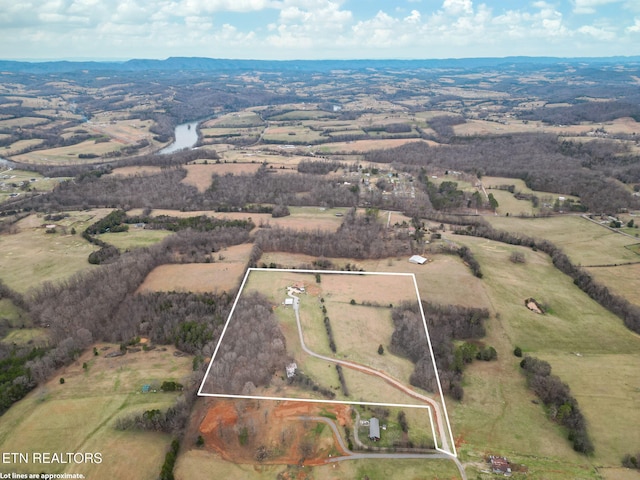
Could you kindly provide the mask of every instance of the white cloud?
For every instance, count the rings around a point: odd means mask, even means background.
[[[448,14],[453,15],[459,15],[466,14],[468,15],[473,13],[473,7],[472,0],[444,0],[442,5],[442,9]]]
[[[603,28],[601,28],[591,25],[587,25],[580,27],[577,31],[582,34],[590,36],[598,40],[605,41],[610,41],[616,39],[615,33]]]
[[[421,19],[421,15],[420,12],[416,10],[412,10],[410,15],[406,17],[405,17],[404,21],[410,23],[420,23]]]
[[[603,55],[640,53],[634,40],[640,32],[640,16],[627,9],[626,22],[604,13],[640,4],[640,0],[570,0],[574,13],[597,11],[599,15],[591,21],[575,25],[576,16],[563,16],[559,0],[532,0],[528,2],[508,2],[512,8],[488,7],[485,0],[431,0],[417,5],[418,0],[409,0],[388,6],[389,10],[354,14],[346,0],[12,0],[0,0],[0,41],[5,52],[24,57],[40,57],[46,50],[68,56],[106,55],[111,57],[142,56],[192,55],[237,56],[259,58],[309,58],[493,56],[514,55]],[[238,12],[232,17],[224,12]]]
[[[640,18],[635,18],[634,21],[634,25],[628,27],[624,30],[628,33],[640,33]]]
[[[573,12],[577,14],[592,14],[596,13],[598,8],[610,4],[614,3],[618,3],[622,0],[573,0],[574,7]]]

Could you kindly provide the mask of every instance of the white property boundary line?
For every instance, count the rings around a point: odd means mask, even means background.
[[[359,272],[327,270],[284,269],[260,268],[248,268],[243,279],[225,324],[198,391],[198,396],[211,397],[284,401],[298,401],[312,403],[360,405],[411,408],[422,408],[427,410],[429,417],[436,450],[457,458],[457,452],[443,393],[430,337],[416,279],[414,273],[372,272]],[[403,276],[412,278],[419,307],[422,318],[432,363],[436,376],[439,394],[450,441],[451,452],[438,447],[433,415],[431,407],[427,405],[399,404],[372,402],[361,402],[337,400],[329,400],[264,396],[205,393],[202,391],[227,329],[249,276],[252,271],[291,273],[325,274],[358,275]]]

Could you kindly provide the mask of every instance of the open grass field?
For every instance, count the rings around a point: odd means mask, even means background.
[[[246,109],[245,111],[230,113],[207,121],[202,124],[200,128],[244,128],[263,124],[263,121],[257,113]]]
[[[273,145],[269,146],[259,145],[261,146],[250,147],[243,149],[233,149],[222,152],[223,161],[227,163],[256,163],[260,164],[265,163],[271,166],[275,169],[282,169],[297,170],[298,163],[303,159],[309,158],[296,154],[287,149],[285,154],[284,145]],[[308,150],[306,146],[301,148]]]
[[[376,139],[358,140],[343,142],[332,142],[319,145],[314,149],[321,153],[350,152],[357,152],[362,153],[374,150],[392,148],[404,145],[408,143],[419,141],[425,142],[432,146],[438,145],[437,143],[432,141],[427,141],[416,138],[392,138],[388,139]]]
[[[534,208],[531,201],[518,199],[514,197],[514,195],[507,191],[499,190],[487,190],[487,194],[492,193],[498,203],[498,207],[496,209],[496,213],[500,215],[511,215],[532,216],[537,213],[539,209]]]
[[[137,292],[160,291],[187,291],[200,292],[231,291],[238,287],[243,276],[253,244],[243,244],[227,248],[215,254],[215,263],[166,264],[155,268],[147,277]]]
[[[263,136],[263,141],[267,143],[271,142],[284,143],[312,143],[323,139],[319,132],[302,125],[270,126],[265,129]]]
[[[163,230],[155,230],[140,228],[130,225],[128,232],[108,233],[97,235],[97,238],[118,248],[121,252],[140,247],[147,247],[160,242],[165,238],[174,232]]]
[[[117,151],[121,149],[123,145],[113,141],[98,143],[93,140],[87,140],[79,143],[67,146],[34,151],[15,156],[14,160],[28,164],[39,163],[61,165],[79,163],[96,163],[104,161],[100,156],[110,152]],[[79,154],[94,154],[99,157],[89,159],[80,159]]]
[[[49,122],[49,120],[45,118],[37,117],[21,117],[3,120],[0,120],[0,128],[7,128],[26,127],[30,126],[41,125]]]
[[[42,328],[35,328],[33,323],[28,313],[15,306],[10,299],[0,299],[0,320],[2,324],[9,327],[3,338],[0,338],[0,342],[11,345],[40,345],[48,343],[48,339],[47,330]]]
[[[125,167],[120,167],[113,170],[112,175],[130,176],[141,175],[141,176],[158,174],[162,171],[161,167],[149,166],[129,166]]]
[[[626,329],[620,320],[590,299],[576,287],[570,279],[555,269],[547,256],[524,248],[526,264],[512,264],[507,258],[514,247],[477,238],[451,236],[452,240],[469,246],[480,263],[484,273],[483,279],[495,316],[489,323],[486,341],[498,350],[498,363],[472,365],[465,375],[466,389],[465,401],[453,407],[452,419],[456,433],[461,429],[471,448],[478,448],[490,433],[489,443],[521,454],[542,455],[549,447],[548,456],[573,458],[572,462],[582,458],[559,451],[571,449],[560,428],[548,421],[546,427],[542,422],[544,412],[540,406],[531,404],[532,394],[524,389],[524,379],[519,371],[518,359],[512,356],[512,350],[517,344],[527,353],[549,360],[554,373],[570,386],[588,420],[601,412],[612,418],[626,419],[623,424],[604,419],[594,421],[590,432],[596,448],[597,465],[617,466],[626,451],[620,438],[628,438],[626,426],[640,423],[640,410],[632,406],[638,399],[620,400],[621,392],[638,388],[637,372],[640,337]],[[524,298],[532,297],[548,307],[547,313],[541,316],[524,308]],[[594,373],[588,373],[588,367],[578,361],[598,357],[602,362],[591,361]],[[596,371],[610,376],[605,382]],[[551,433],[555,430],[558,436],[555,442]],[[532,428],[540,428],[542,432],[534,432]],[[612,399],[604,403],[605,395]],[[536,414],[542,419],[533,421]]]
[[[612,292],[625,298],[632,303],[640,306],[640,295],[637,294],[640,292],[640,264],[632,265],[620,265],[616,267],[595,267],[586,269],[593,277],[598,282],[606,285]]]
[[[217,454],[204,450],[194,448],[179,456],[174,476],[178,480],[189,480],[210,479],[210,471],[215,471],[220,478],[231,478],[239,480],[264,480],[276,478],[287,478],[301,480],[321,479],[326,480],[361,479],[367,476],[372,479],[411,479],[449,480],[460,478],[458,471],[453,462],[439,459],[431,460],[412,459],[406,460],[372,459],[349,460],[326,465],[310,467],[300,467],[293,465],[266,465],[238,464],[226,461]]]
[[[327,315],[331,320],[331,324],[337,348],[337,356],[384,371],[407,384],[415,366],[409,360],[395,355],[389,351],[388,347],[394,330],[391,318],[391,311],[387,308],[355,306],[348,305],[339,310],[333,308],[329,309],[329,302]],[[379,345],[383,345],[384,354],[380,355],[377,351]],[[427,349],[427,342],[426,335],[423,335],[424,348]]]
[[[329,112],[320,110],[294,110],[276,116],[270,117],[268,121],[281,121],[304,120],[311,120],[329,117],[333,117],[336,115]]]
[[[141,385],[165,380],[184,381],[191,371],[191,357],[174,357],[172,347],[145,352],[132,353],[116,358],[105,358],[105,354],[119,346],[98,344],[100,355],[96,357],[90,349],[78,358],[77,362],[59,371],[53,379],[37,388],[3,415],[0,425],[0,448],[4,451],[24,452],[101,452],[103,459],[102,464],[46,464],[48,473],[82,473],[88,478],[138,478],[151,480],[157,478],[167,448],[171,440],[171,436],[152,432],[123,432],[114,430],[114,422],[121,416],[153,408],[166,409],[174,403],[177,395],[173,393],[140,394]],[[22,465],[0,464],[0,472],[36,473],[43,470],[44,465],[31,463]],[[65,378],[65,384],[58,383],[60,376]],[[86,362],[88,367],[85,371],[81,365]],[[108,345],[109,351],[101,350]]]
[[[129,119],[108,120],[108,117],[104,117],[98,116],[98,121],[94,122],[88,122],[83,125],[84,128],[93,133],[105,135],[117,142],[126,145],[131,145],[142,140],[146,140],[153,144],[161,145],[153,140],[154,133],[149,132],[154,123],[152,120]]]
[[[578,400],[581,410],[588,422],[589,431],[593,438],[595,447],[594,462],[612,466],[616,465],[611,459],[621,458],[624,453],[631,453],[640,443],[640,431],[636,428],[628,428],[640,422],[640,380],[637,374],[640,370],[640,353],[626,354],[583,355],[579,357],[571,354],[557,354],[541,355],[541,358],[549,362],[553,367],[553,372],[570,385],[573,396]]]
[[[3,156],[7,157],[16,154],[25,149],[37,146],[45,141],[41,139],[35,138],[34,139],[20,140],[12,143],[11,145],[5,146],[3,150],[0,150]]]
[[[269,214],[264,214],[245,212],[232,212],[194,211],[184,212],[176,210],[154,209],[150,214],[155,216],[164,215],[186,218],[204,215],[222,219],[230,219],[234,220],[243,219],[251,219],[256,226],[266,228],[275,226],[300,230],[314,230],[319,229],[329,231],[336,231],[342,222],[343,217],[336,217],[337,213],[346,213],[347,209],[341,207],[329,209],[321,207],[289,207],[291,215],[284,217],[274,218]],[[131,215],[140,215],[143,209],[133,209],[128,212]]]
[[[194,186],[202,193],[211,186],[213,174],[222,176],[228,174],[240,175],[241,174],[254,174],[260,167],[260,163],[228,164],[191,164],[184,167],[187,171],[187,175],[182,181],[183,183]]]
[[[578,216],[556,216],[545,218],[525,219],[509,217],[486,217],[486,220],[498,229],[522,233],[537,238],[547,239],[561,248],[570,258],[573,262],[582,266],[612,264],[640,261],[640,256],[625,247],[632,244],[637,243],[634,239],[621,235]]]
[[[265,220],[266,225],[276,226],[298,230],[314,230],[318,229],[328,231],[336,231],[342,223],[343,218],[335,216],[338,214],[345,214],[348,209],[341,207],[333,208],[329,209],[321,207],[289,207],[290,215],[285,217],[275,218],[268,216]]]
[[[55,223],[57,233],[47,234],[44,225],[51,224],[39,214],[32,215],[18,222],[18,233],[0,235],[0,276],[8,286],[20,292],[24,292],[44,281],[55,281],[67,278],[80,270],[94,268],[87,260],[88,255],[97,248],[85,241],[80,234],[86,227],[108,214],[111,209],[95,209],[89,211],[69,212],[71,216]],[[68,232],[74,227],[78,233],[74,236]],[[66,229],[67,233],[62,233]]]

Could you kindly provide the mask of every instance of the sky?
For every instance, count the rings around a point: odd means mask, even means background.
[[[413,59],[523,56],[588,57],[623,55],[640,55],[640,0],[560,0],[554,1],[484,0],[177,0],[0,0],[0,59],[32,60],[65,59],[127,60],[133,58],[162,59],[173,56],[278,60],[297,59]]]

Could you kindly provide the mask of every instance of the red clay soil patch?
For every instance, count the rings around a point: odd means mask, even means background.
[[[325,464],[330,454],[337,455],[344,454],[335,438],[327,435],[317,436],[316,429],[318,422],[304,420],[299,417],[308,416],[332,415],[336,417],[335,423],[341,427],[351,422],[348,405],[326,405],[295,401],[281,401],[216,399],[209,408],[199,428],[207,449],[215,451],[228,461],[238,463],[258,464],[319,465]],[[306,455],[302,455],[303,445],[307,446]],[[327,424],[321,431],[331,432]]]

